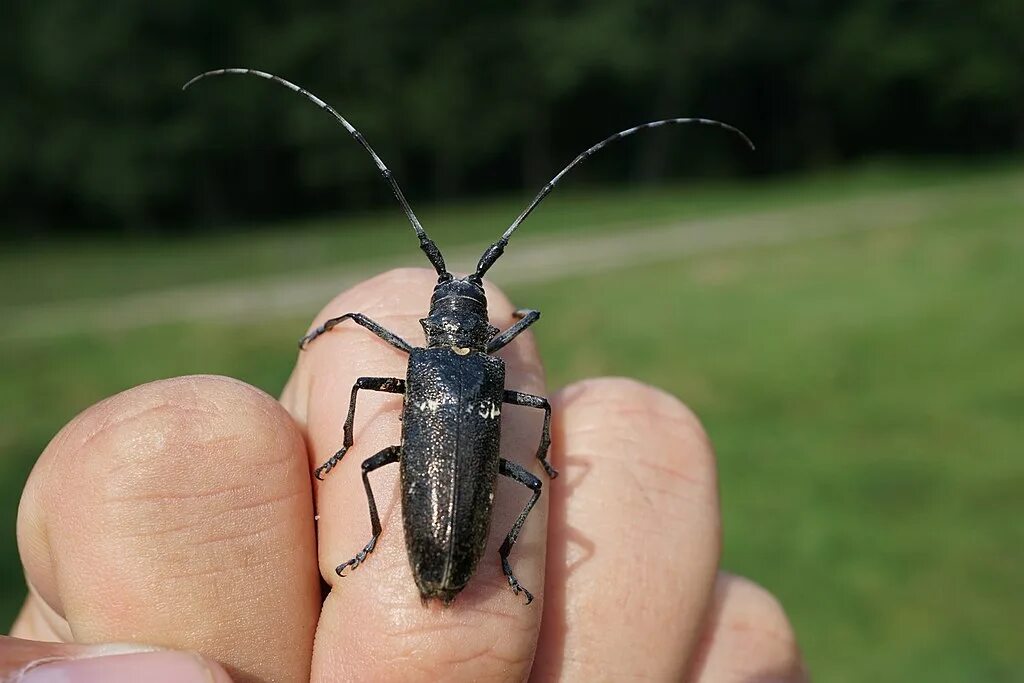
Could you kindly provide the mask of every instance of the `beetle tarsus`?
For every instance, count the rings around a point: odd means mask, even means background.
[[[541,463],[548,477],[551,479],[558,478],[559,472],[554,468],[550,464],[546,458],[546,448],[545,450],[539,451],[536,457]]]
[[[502,562],[503,570],[509,583],[511,589],[515,595],[519,595],[521,592],[524,593],[527,599],[525,604],[528,605],[533,601],[534,597],[532,593],[520,584],[513,574],[512,570],[507,558],[502,558]]]
[[[361,551],[352,559],[338,566],[335,571],[340,578],[346,576],[343,572],[350,567],[354,570],[365,561],[367,557],[375,548],[378,536],[374,535],[371,539]]]
[[[314,471],[314,475],[317,480],[323,481],[325,475],[333,469],[343,458],[347,450],[348,446],[343,446],[339,451],[334,454],[331,458],[320,466]]]
[[[305,350],[310,342],[320,335],[324,333],[325,330],[323,325],[316,328],[311,332],[300,339],[298,346],[300,350]]]

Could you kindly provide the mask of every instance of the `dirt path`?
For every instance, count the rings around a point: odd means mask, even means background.
[[[604,229],[596,235],[529,237],[515,240],[496,270],[495,281],[504,286],[550,281],[569,276],[591,274],[726,250],[792,243],[853,232],[897,228],[942,211],[941,190],[931,189],[815,204],[758,213],[740,214],[653,227]],[[32,306],[6,311],[0,339],[28,340],[61,337],[70,330],[96,332],[121,331],[158,324],[196,321],[236,323],[250,317],[271,318],[311,316],[330,298],[353,283],[396,266],[423,265],[412,248],[407,258],[363,263],[342,268],[138,293],[121,297]],[[476,262],[481,246],[454,250],[446,256],[449,263],[468,264]]]

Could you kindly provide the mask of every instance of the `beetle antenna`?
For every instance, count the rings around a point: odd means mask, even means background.
[[[546,184],[527,207],[518,216],[498,240],[486,249],[479,262],[473,278],[479,280],[501,255],[511,236],[515,231],[554,188],[559,181],[573,168],[609,144],[645,129],[655,128],[668,124],[699,124],[719,127],[737,135],[753,150],[755,146],[745,133],[737,128],[719,121],[701,118],[673,118],[650,122],[620,131],[604,139],[581,153]]]
[[[449,280],[453,277],[447,272],[443,257],[437,246],[429,237],[414,213],[391,172],[359,132],[334,108],[307,90],[273,74],[253,69],[237,68],[226,68],[201,73],[190,80],[181,88],[185,90],[195,83],[207,77],[230,74],[252,75],[278,83],[305,97],[324,110],[330,113],[370,155],[383,178],[390,184],[392,191],[406,215],[420,242],[420,246],[435,269],[440,280]]]

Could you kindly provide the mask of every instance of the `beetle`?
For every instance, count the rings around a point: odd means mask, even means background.
[[[229,74],[251,75],[278,83],[307,98],[332,115],[367,152],[398,200],[438,278],[426,317],[421,320],[426,346],[416,347],[358,311],[327,320],[299,340],[300,351],[339,324],[351,320],[409,356],[406,378],[358,377],[351,391],[341,448],[313,472],[318,481],[339,464],[352,444],[357,397],[361,390],[403,395],[401,444],[385,448],[362,462],[362,478],[368,502],[372,536],[361,551],[335,569],[339,576],[363,563],[374,549],[382,529],[369,475],[379,468],[396,463],[400,465],[402,508],[407,554],[422,600],[438,599],[447,606],[469,582],[484,551],[490,528],[496,479],[499,474],[527,487],[533,494],[516,519],[498,551],[504,574],[514,594],[524,593],[528,605],[534,597],[516,578],[509,562],[510,553],[543,488],[541,480],[522,466],[499,456],[502,405],[508,404],[544,410],[544,420],[536,456],[550,479],[558,475],[547,459],[550,442],[551,406],[546,398],[505,388],[505,362],[494,354],[540,319],[539,310],[521,309],[515,313],[517,321],[504,332],[490,325],[482,277],[500,257],[516,229],[572,168],[610,143],[642,130],[670,124],[704,124],[722,128],[741,137],[752,150],[755,146],[741,130],[727,124],[704,118],[675,118],[650,122],[615,133],[584,151],[549,181],[499,238],[484,251],[473,274],[459,278],[448,272],[442,253],[423,228],[388,168],[356,129],[331,106],[307,90],[273,74],[251,69],[230,68],[204,72],[184,84],[183,90],[205,77]]]

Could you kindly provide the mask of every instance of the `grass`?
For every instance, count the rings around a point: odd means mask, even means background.
[[[126,240],[114,237],[77,239],[22,245],[0,252],[0,314],[9,307],[65,301],[69,298],[120,296],[125,293],[278,274],[332,267],[366,258],[398,257],[417,262],[407,223],[397,207],[375,212],[302,221],[244,234],[228,231],[210,235],[198,234],[163,240]],[[949,186],[951,176],[961,183],[984,184],[1011,176],[1016,167],[1006,163],[986,165],[970,170],[938,163],[924,167],[875,162],[852,171],[838,171],[797,179],[768,180],[741,186],[726,183],[582,191],[570,188],[553,193],[525,225],[521,234],[535,236],[574,232],[584,234],[602,226],[642,225],[781,208],[888,191],[894,187],[904,190]],[[460,244],[483,246],[499,235],[532,197],[520,196],[416,208],[419,216],[436,242],[444,248]]]
[[[821,200],[923,188],[918,200],[940,210],[872,232],[825,237],[795,244],[745,248],[620,271],[510,288],[515,300],[545,311],[537,332],[553,387],[596,374],[629,374],[676,392],[702,416],[718,450],[725,523],[725,565],[773,589],[787,607],[818,680],[1012,681],[1020,677],[1019,616],[1024,605],[1024,465],[1024,311],[1018,302],[1024,281],[1024,167],[1010,165],[980,170],[877,168],[823,178],[780,181],[753,187],[671,188],[569,198],[530,225],[533,230],[599,229],[637,214],[650,222],[804,205]],[[114,335],[77,331],[60,338],[0,345],[5,364],[0,396],[0,507],[0,617],[12,618],[23,592],[12,532],[18,492],[34,458],[62,423],[95,400],[143,381],[184,373],[209,372],[234,375],[276,393],[294,360],[294,339],[307,322],[297,317],[243,328],[201,324],[145,328]],[[47,246],[0,258],[0,305],[114,294],[128,281],[141,289],[289,270],[297,263],[330,265],[352,260],[369,244],[375,253],[406,253],[417,263],[400,220],[390,213],[346,220],[351,230],[334,230],[335,222],[290,226],[244,239],[196,238],[168,244]],[[424,223],[446,227],[435,237],[444,244],[480,241],[516,211],[519,201],[500,200],[424,211]],[[204,257],[183,263],[183,251]]]

